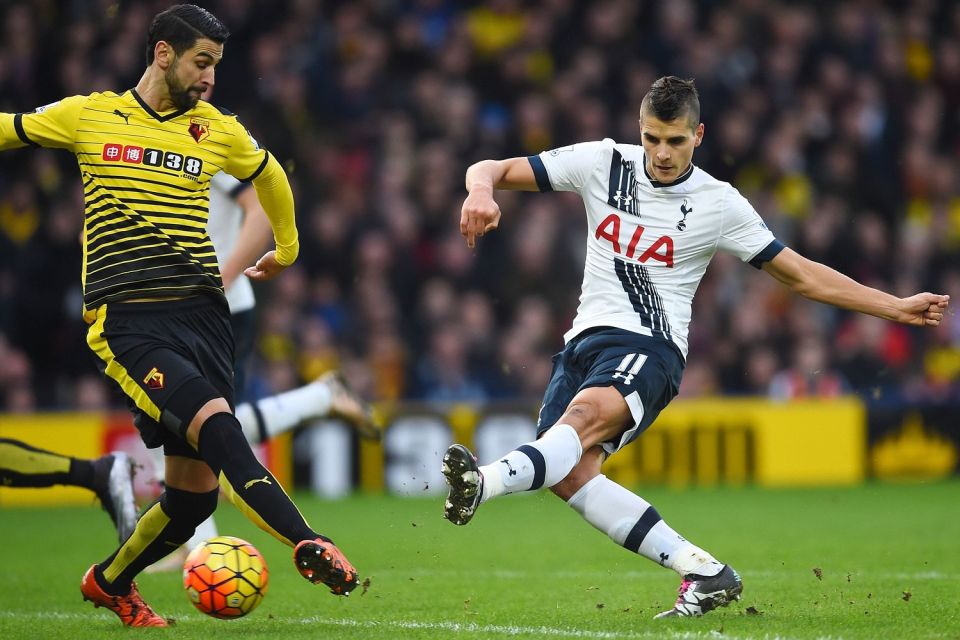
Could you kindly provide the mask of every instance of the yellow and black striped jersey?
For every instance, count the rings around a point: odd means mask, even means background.
[[[260,147],[234,115],[201,101],[192,109],[159,114],[152,110],[133,89],[120,94],[109,92],[70,97],[28,113],[13,115],[12,128],[0,126],[0,148],[29,145],[67,149],[75,154],[81,172],[85,196],[83,283],[85,312],[106,302],[133,299],[184,296],[206,293],[222,296],[223,290],[216,255],[206,231],[210,177],[222,170],[246,182],[257,177],[268,164],[269,153]]]

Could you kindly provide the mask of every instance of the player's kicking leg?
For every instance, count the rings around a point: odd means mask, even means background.
[[[338,372],[329,371],[310,383],[300,387],[249,403],[240,404],[236,410],[236,416],[248,441],[254,444],[262,442],[293,429],[309,420],[327,417],[339,418],[356,430],[361,437],[378,440],[381,435],[380,425],[376,421],[369,406],[352,391]]]
[[[522,445],[491,464],[479,466],[473,454],[463,445],[455,444],[448,448],[443,458],[442,471],[450,487],[445,505],[444,517],[456,525],[465,525],[471,520],[479,506],[490,499],[515,492],[536,490],[554,485],[566,476],[581,456],[581,443],[576,431],[571,425],[560,423],[547,430],[538,440]]]
[[[655,617],[699,616],[739,599],[743,584],[738,574],[731,567],[716,560],[712,555],[682,537],[665,522],[654,507],[642,498],[599,473],[601,464],[607,455],[601,447],[595,446],[590,449],[569,476],[552,488],[553,492],[564,500],[588,522],[619,545],[660,565],[675,570],[681,577],[679,596],[672,608]]]
[[[335,595],[348,595],[358,584],[357,572],[332,541],[311,529],[295,505],[274,477],[257,459],[244,436],[239,422],[229,411],[229,406],[223,398],[217,398],[206,403],[191,421],[187,430],[187,439],[220,480],[220,486],[231,501],[253,522],[278,539],[294,548],[294,562],[301,576],[314,583],[324,583]]]

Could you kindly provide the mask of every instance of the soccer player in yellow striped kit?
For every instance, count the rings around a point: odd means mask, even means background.
[[[253,280],[270,280],[295,261],[299,249],[291,188],[280,164],[252,138],[234,115],[199,99],[212,84],[229,32],[215,16],[194,5],[180,4],[155,15],[148,32],[145,73],[135,88],[120,93],[106,92],[70,97],[24,114],[0,114],[0,149],[36,146],[66,149],[76,155],[85,191],[83,283],[87,340],[107,379],[119,386],[128,399],[141,435],[148,448],[163,446],[166,459],[165,492],[141,517],[133,533],[104,561],[89,568],[80,586],[84,598],[114,611],[128,626],[166,626],[167,622],[143,601],[132,579],[142,570],[181,545],[217,507],[218,481],[232,501],[256,524],[293,548],[297,570],[311,582],[327,584],[335,594],[346,595],[357,586],[357,572],[331,540],[313,531],[278,482],[256,459],[233,412],[233,336],[216,255],[206,231],[210,177],[221,170],[253,185],[272,226],[276,245],[244,273]]]

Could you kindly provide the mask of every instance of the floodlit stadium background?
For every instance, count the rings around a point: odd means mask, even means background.
[[[530,438],[541,394],[577,304],[585,227],[578,198],[501,193],[502,227],[468,251],[458,231],[464,169],[477,159],[508,157],[605,137],[638,143],[637,106],[652,81],[665,73],[696,78],[707,135],[694,163],[741,190],[786,244],[865,283],[902,295],[930,289],[960,299],[960,5],[948,2],[775,3],[746,0],[727,2],[374,0],[343,2],[225,0],[201,3],[231,28],[213,102],[232,111],[287,168],[295,190],[302,247],[300,261],[277,282],[258,288],[259,330],[253,381],[257,397],[291,388],[338,367],[390,424],[383,446],[358,443],[342,425],[325,423],[283,440],[264,453],[286,477],[336,496],[358,487],[406,492],[441,489],[436,453],[456,438],[491,456]],[[611,473],[626,482],[804,484],[856,483],[868,477],[931,477],[955,473],[960,439],[960,324],[954,311],[936,331],[911,329],[805,302],[734,258],[717,255],[695,301],[688,365],[679,399],[638,445],[611,460]],[[107,393],[84,343],[79,286],[82,191],[70,154],[32,150],[0,154],[0,434],[81,456],[138,444],[122,402]],[[169,2],[3,0],[0,4],[0,110],[26,111],[68,95],[131,88],[142,74],[144,34],[149,18]],[[70,499],[71,492],[6,491],[0,502]]]

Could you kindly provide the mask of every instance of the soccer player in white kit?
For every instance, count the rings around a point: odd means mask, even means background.
[[[656,617],[701,615],[740,597],[742,582],[736,571],[675,532],[648,502],[600,474],[602,462],[645,430],[678,391],[687,353],[687,336],[693,296],[713,254],[724,250],[763,270],[800,295],[827,304],[915,326],[938,326],[950,297],[925,292],[903,299],[862,285],[824,265],[806,259],[777,241],[747,200],[730,184],[716,180],[690,161],[705,132],[694,82],[671,76],[658,79],[642,101],[640,111],[641,146],[605,140],[572,145],[525,158],[480,161],[466,171],[468,195],[462,207],[460,229],[471,248],[479,236],[498,227],[501,212],[493,197],[494,189],[569,191],[581,195],[588,219],[587,247],[580,305],[547,387],[537,429],[538,438],[481,467],[467,448],[455,443],[445,453],[442,469],[450,487],[444,516],[458,526],[469,522],[480,504],[497,496],[547,487],[616,543],[679,573],[682,581],[676,604]]]

